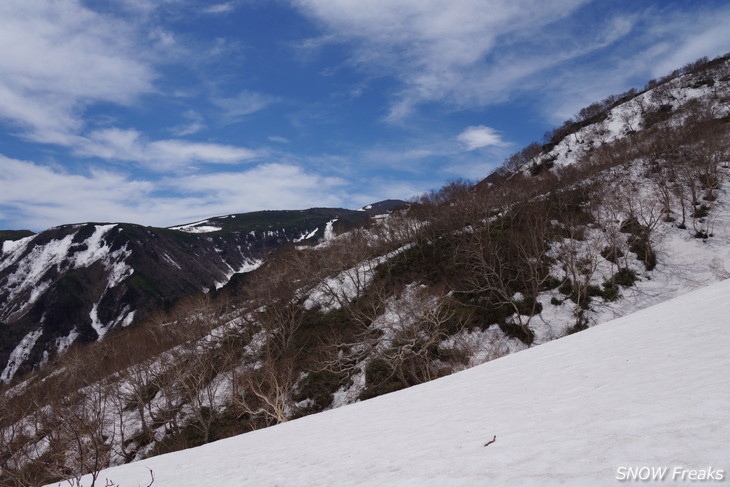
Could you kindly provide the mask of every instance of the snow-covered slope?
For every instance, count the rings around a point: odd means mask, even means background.
[[[605,104],[604,109],[586,118],[577,115],[574,120],[566,121],[563,126],[555,131],[553,136],[538,155],[532,156],[518,170],[524,174],[536,174],[550,168],[564,168],[573,165],[602,145],[629,138],[634,134],[672,118],[670,125],[675,125],[689,116],[686,107],[699,106],[719,119],[727,117],[730,112],[727,100],[730,89],[730,60],[726,57],[716,63],[708,63],[703,69],[695,71],[677,72],[676,77],[669,76],[665,81],[648,85],[641,93],[631,90],[618,97],[611,97],[594,105]]]
[[[681,483],[706,475],[727,479],[730,471],[730,318],[730,279],[573,335],[416,387],[192,449],[109,469],[100,474],[123,487],[149,484],[149,467],[155,476],[154,486],[289,486],[406,485],[410,486],[557,485],[613,485],[632,468],[666,468],[663,479]]]

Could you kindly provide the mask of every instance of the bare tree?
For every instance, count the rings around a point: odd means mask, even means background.
[[[130,366],[120,372],[118,376],[120,380],[120,385],[119,396],[124,403],[121,414],[125,411],[136,411],[141,427],[141,433],[140,438],[145,442],[149,442],[152,438],[154,434],[149,423],[151,419],[150,414],[151,402],[157,395],[159,391],[153,380],[154,376],[153,371],[156,365],[153,359],[150,359]]]
[[[464,324],[459,320],[455,308],[447,306],[448,298],[444,295],[432,295],[433,290],[410,288],[397,300],[392,300],[388,308],[391,312],[389,320],[380,322],[378,328],[386,333],[380,338],[381,344],[375,354],[376,357],[386,360],[392,367],[399,381],[405,386],[413,385],[435,379],[444,373],[443,369],[437,365],[438,347],[447,337],[460,331]]]
[[[109,392],[105,385],[98,382],[84,389],[84,396],[79,400],[72,398],[66,398],[52,405],[53,414],[59,419],[57,434],[68,445],[59,451],[69,451],[66,466],[79,486],[80,478],[85,474],[89,474],[91,478],[90,487],[95,487],[101,470],[109,465],[111,448],[111,444],[114,440],[114,427],[109,416]]]
[[[468,295],[487,296],[487,306],[497,307],[506,306],[512,310],[515,322],[527,338],[533,335],[529,328],[529,322],[539,309],[539,303],[536,298],[550,277],[549,273],[550,261],[548,239],[548,225],[546,212],[529,205],[520,208],[514,207],[505,215],[483,219],[480,226],[474,226],[471,232],[465,232],[454,257],[466,267],[462,287],[457,290]]]
[[[622,267],[628,267],[628,244],[625,235],[621,230],[621,223],[626,218],[624,212],[621,200],[622,196],[616,184],[611,181],[605,181],[600,192],[597,196],[600,200],[600,203],[596,205],[594,215],[603,238],[602,247],[602,256],[611,263],[615,271]]]
[[[233,404],[239,410],[241,415],[246,415],[254,419],[260,419],[267,425],[275,424],[287,421],[292,407],[291,394],[298,377],[293,360],[289,359],[276,360],[271,356],[263,356],[257,364],[239,373],[237,377],[239,394],[233,396]]]
[[[204,443],[209,442],[212,427],[216,418],[216,410],[221,404],[220,394],[224,385],[224,379],[223,375],[225,362],[220,355],[216,353],[213,347],[209,348],[196,344],[187,348],[183,362],[185,366],[182,370],[183,374],[178,380],[178,386],[187,405],[187,410],[191,412],[194,422],[190,424],[200,431]]]
[[[597,270],[601,248],[600,244],[592,235],[588,241],[582,234],[580,237],[571,230],[571,235],[556,244],[556,252],[558,260],[562,265],[566,275],[565,282],[569,284],[570,297],[576,304],[576,315],[582,316],[582,310],[588,307],[591,297],[591,282]]]

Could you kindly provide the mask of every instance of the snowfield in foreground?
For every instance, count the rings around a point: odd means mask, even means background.
[[[666,468],[664,479],[667,484],[696,484],[690,478],[709,474],[730,483],[730,279],[579,333],[523,351],[424,385],[199,447],[102,471],[97,483],[103,485],[106,477],[123,487],[149,484],[149,468],[155,473],[154,487],[207,486],[368,486],[619,485],[619,478],[630,478],[630,468]]]

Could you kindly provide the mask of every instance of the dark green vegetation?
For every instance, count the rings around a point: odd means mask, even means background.
[[[610,278],[603,283],[603,290],[601,294],[605,301],[616,301],[620,296],[620,287],[631,287],[638,279],[635,271],[628,268],[622,268]]]

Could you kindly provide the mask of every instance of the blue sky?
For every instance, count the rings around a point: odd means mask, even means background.
[[[459,178],[482,179],[507,157],[592,102],[646,83],[702,56],[714,57],[730,50],[730,3],[722,1],[452,0],[234,0],[225,2],[180,0],[5,0],[0,5],[0,227],[40,230],[57,224],[86,221],[125,221],[165,227],[216,215],[266,209],[289,209],[322,206],[358,207],[384,198],[408,198]]]

